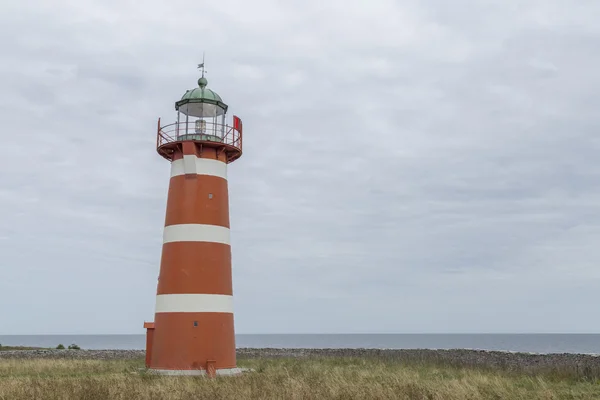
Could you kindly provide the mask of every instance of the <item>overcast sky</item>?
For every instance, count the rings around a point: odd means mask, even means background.
[[[600,4],[597,0],[399,1],[234,1],[14,0],[0,2],[0,121],[0,334],[89,333],[143,333],[143,322],[153,320],[170,165],[155,152],[156,121],[175,122],[174,104],[200,77],[196,67],[205,51],[208,83],[244,121],[244,157],[229,166],[235,317],[237,333],[444,332],[600,332],[600,260]]]

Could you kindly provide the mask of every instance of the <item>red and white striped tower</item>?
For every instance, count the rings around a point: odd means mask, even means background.
[[[188,91],[175,103],[177,122],[164,126],[158,121],[157,152],[171,162],[171,175],[168,194],[160,271],[157,292],[154,322],[143,324],[147,329],[147,367],[156,372],[175,375],[224,375],[237,374],[234,329],[227,166],[242,155],[242,122],[235,114],[231,125],[226,122],[228,107],[217,93],[208,88],[202,63],[202,76],[198,81],[199,87]]]

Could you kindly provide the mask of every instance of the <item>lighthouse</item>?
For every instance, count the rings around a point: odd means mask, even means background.
[[[176,122],[164,125],[158,120],[156,147],[158,154],[170,162],[171,166],[159,277],[157,287],[154,321],[143,323],[147,331],[146,344],[146,366],[153,372],[172,375],[234,375],[241,372],[236,366],[233,303],[229,207],[227,172],[228,165],[242,156],[242,120],[234,114],[230,120],[228,106],[216,92],[208,88],[203,63],[198,66],[202,72],[197,87],[186,91],[175,104]]]

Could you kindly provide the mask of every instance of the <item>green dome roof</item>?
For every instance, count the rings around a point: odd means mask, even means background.
[[[181,100],[192,99],[202,99],[215,101],[220,102],[224,102],[221,98],[217,93],[210,89],[203,87],[199,87],[201,88],[196,88],[189,90],[183,95]]]
[[[175,103],[175,108],[185,114],[201,117],[202,116],[214,116],[224,114],[227,110],[228,106],[224,103],[222,99],[217,93],[210,89],[206,88],[207,82],[206,78],[202,77],[198,80],[199,87],[187,91],[178,102]]]

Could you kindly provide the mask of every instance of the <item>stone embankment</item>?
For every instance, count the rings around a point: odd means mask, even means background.
[[[266,348],[256,349],[243,348],[237,350],[238,359],[248,358],[317,357],[350,357],[367,359],[392,360],[413,365],[418,364],[432,364],[444,366],[467,367],[532,373],[543,372],[592,377],[600,377],[600,356],[588,354],[558,353],[552,354],[542,354],[478,350],[453,349],[448,350],[408,349],[270,349]]]
[[[377,349],[288,349],[266,348],[238,348],[237,353],[238,359],[275,358],[289,357],[298,358],[329,357],[350,357],[370,359],[391,360],[413,364],[423,363],[461,367],[468,367],[498,369],[519,372],[555,372],[561,374],[575,374],[579,376],[600,377],[600,356],[581,354],[537,354],[474,350],[413,350]],[[16,351],[0,351],[0,359],[6,358],[29,359],[46,358],[57,359],[96,359],[101,360],[134,359],[144,358],[145,352],[141,350],[18,350]]]
[[[0,359],[4,359],[8,358],[15,359],[37,359],[41,358],[50,359],[85,359],[108,360],[137,359],[145,357],[145,351],[141,350],[72,350],[66,349],[64,350],[52,349],[46,350],[16,350],[0,351]]]

